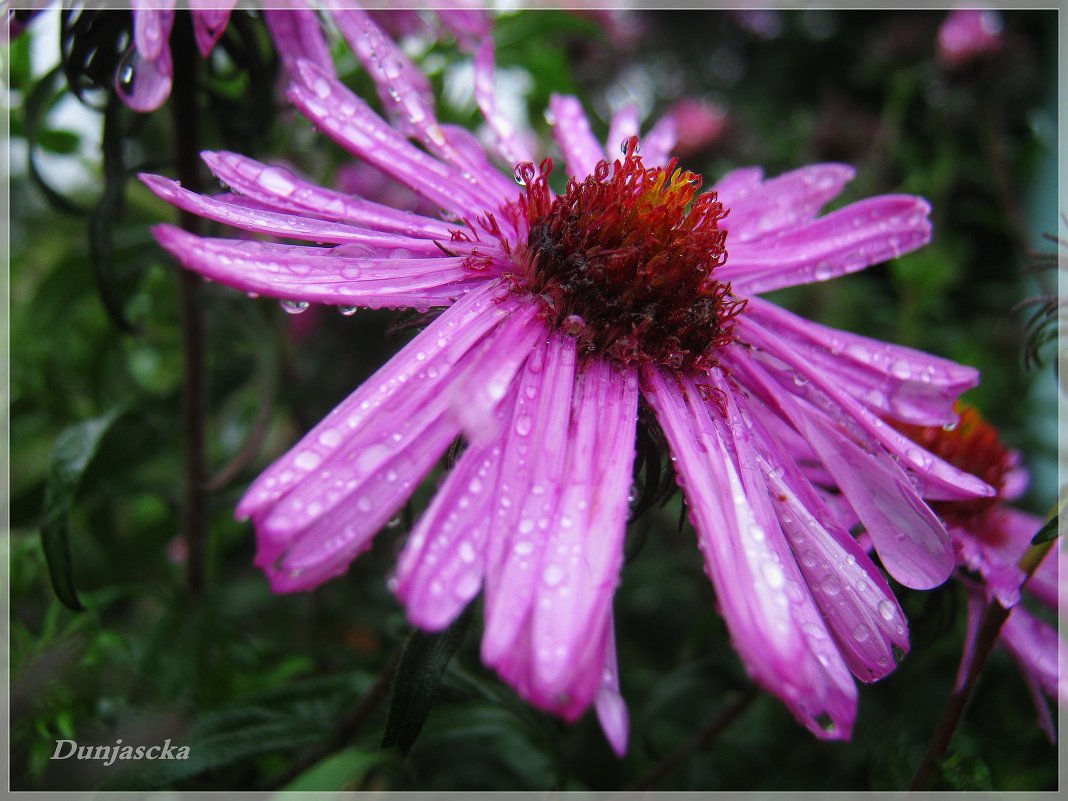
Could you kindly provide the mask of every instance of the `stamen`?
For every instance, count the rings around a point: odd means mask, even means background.
[[[516,179],[525,190],[508,215],[527,224],[527,243],[513,256],[524,273],[514,276],[518,288],[535,296],[554,326],[579,339],[581,348],[625,362],[655,362],[676,369],[707,369],[717,363],[717,351],[732,339],[733,320],[746,304],[732,295],[729,284],[715,280],[712,272],[726,260],[725,231],[717,225],[728,213],[712,191],[697,195],[702,177],[677,168],[675,159],[665,167],[646,169],[639,154],[637,136],[624,141],[625,157],[611,164],[602,160],[586,180],[569,179],[564,193],[553,199],[547,186],[553,163],[547,158],[537,171],[530,162],[516,166]]]

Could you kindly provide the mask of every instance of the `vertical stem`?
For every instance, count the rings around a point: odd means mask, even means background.
[[[205,587],[205,568],[207,552],[207,492],[208,466],[206,442],[206,392],[205,323],[201,309],[201,278],[195,273],[180,268],[178,278],[183,354],[183,426],[185,465],[184,486],[183,533],[187,546],[187,585],[192,594],[201,596]],[[177,12],[171,41],[174,70],[171,104],[175,146],[175,159],[178,179],[185,188],[198,193],[202,188],[198,169],[199,135],[199,117],[196,94],[198,60],[190,13]],[[200,218],[183,210],[180,214],[180,226],[191,233],[200,233]]]

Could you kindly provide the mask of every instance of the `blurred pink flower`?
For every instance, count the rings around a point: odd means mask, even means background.
[[[938,31],[938,52],[940,61],[947,67],[953,69],[964,66],[979,57],[993,53],[1000,49],[1002,25],[1000,14],[996,11],[977,8],[958,8],[948,14]]]
[[[548,114],[569,177],[562,195],[549,188],[550,160],[537,160],[499,112],[493,89],[494,55],[488,40],[475,57],[476,100],[497,142],[489,153],[468,130],[439,122],[417,76],[407,69],[368,70],[404,122],[400,131],[324,70],[302,61],[288,96],[303,114],[351,153],[409,186],[440,209],[440,217],[411,213],[313,185],[285,169],[226,152],[204,153],[209,168],[238,196],[228,200],[197,195],[160,176],[142,176],[152,191],[180,208],[239,228],[319,244],[305,246],[195,237],[171,225],[156,226],[155,235],[183,265],[224,284],[278,298],[332,305],[446,310],[256,481],[236,510],[256,525],[259,564],[277,592],[309,590],[344,572],[460,437],[467,445],[410,534],[391,583],[416,626],[444,629],[481,590],[486,598],[482,658],[532,704],[573,721],[593,704],[610,742],[621,753],[628,735],[616,664],[612,600],[622,565],[640,397],[662,426],[732,642],[754,681],[782,699],[799,721],[822,738],[849,738],[856,713],[858,679],[872,682],[895,669],[895,650],[909,647],[905,618],[882,573],[838,520],[799,463],[817,462],[863,522],[887,570],[907,586],[925,588],[944,582],[954,567],[953,547],[941,523],[920,496],[961,501],[990,494],[992,488],[924,450],[881,421],[884,415],[922,425],[952,423],[954,398],[977,381],[976,371],[927,354],[816,325],[756,296],[761,292],[839,277],[918,248],[931,236],[927,202],[908,195],[882,195],[819,214],[854,175],[845,164],[814,164],[768,180],[757,167],[734,170],[700,195],[701,176],[675,167],[673,122],[655,124],[638,143],[639,115],[627,108],[612,118],[606,145],[597,141],[576,98],[553,95]],[[397,64],[397,49],[366,16],[352,11],[350,34],[374,49],[381,65]]]
[[[681,158],[698,153],[715,144],[727,130],[730,121],[726,112],[720,105],[703,100],[691,98],[684,98],[674,103],[667,111],[667,117],[674,122],[677,141],[673,152]]]
[[[1040,517],[1008,506],[1025,492],[1028,482],[1028,472],[1021,466],[1019,454],[1002,443],[996,429],[983,419],[976,408],[958,404],[961,419],[955,427],[920,427],[898,426],[908,436],[956,466],[979,477],[999,491],[997,496],[969,501],[943,501],[933,504],[935,510],[946,522],[961,569],[958,577],[969,591],[967,655],[961,665],[957,683],[964,681],[985,605],[991,599],[1012,610],[1001,631],[999,642],[1012,654],[1035,701],[1041,726],[1052,741],[1055,737],[1053,719],[1041,693],[1068,705],[1068,679],[1057,665],[1068,666],[1068,646],[1058,634],[1057,627],[1030,611],[1021,601],[1025,596],[1055,616],[1058,606],[1058,549],[1053,547],[1026,584],[1019,563],[1043,523]]]

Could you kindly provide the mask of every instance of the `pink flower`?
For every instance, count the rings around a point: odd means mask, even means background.
[[[997,496],[970,501],[944,501],[933,504],[935,511],[946,521],[961,570],[957,576],[969,591],[967,654],[974,645],[985,604],[991,598],[1012,611],[1001,630],[1000,643],[1012,654],[1035,701],[1040,724],[1052,741],[1056,737],[1051,715],[1042,693],[1068,704],[1068,680],[1057,664],[1068,665],[1068,647],[1055,628],[1021,603],[1022,595],[1054,615],[1058,609],[1057,548],[1051,550],[1028,581],[1018,564],[1044,521],[1037,516],[1008,506],[1025,492],[1029,478],[1018,454],[1002,443],[996,429],[982,418],[977,409],[959,403],[960,422],[954,427],[921,427],[897,426],[908,436],[956,466],[978,476],[998,490]],[[957,682],[964,680],[971,658],[963,660]]]
[[[699,195],[701,177],[675,167],[671,123],[656,125],[641,138],[633,109],[616,115],[603,147],[575,98],[554,95],[548,112],[569,179],[562,195],[549,189],[550,159],[540,165],[496,109],[490,42],[476,56],[476,99],[498,142],[491,154],[467,130],[440,122],[408,70],[371,72],[420,146],[416,146],[324,70],[302,61],[289,99],[318,127],[352,153],[411,187],[441,209],[441,219],[402,211],[310,184],[291,172],[224,151],[203,154],[209,167],[236,195],[232,200],[195,195],[162,176],[142,176],[152,190],[176,206],[236,227],[327,246],[305,246],[195,237],[167,224],[155,227],[156,238],[188,268],[244,291],[341,307],[446,308],[425,329],[252,484],[236,511],[256,524],[259,564],[277,592],[310,590],[345,571],[458,438],[467,444],[408,538],[391,583],[413,623],[429,631],[446,627],[481,590],[486,604],[482,658],[532,704],[573,721],[593,704],[614,749],[624,750],[628,724],[616,666],[611,602],[621,569],[639,403],[648,403],[663,429],[730,636],[749,673],[820,738],[847,738],[856,715],[855,677],[871,682],[893,671],[895,649],[908,649],[907,622],[882,573],[837,518],[801,464],[818,463],[868,529],[884,566],[908,587],[928,588],[945,581],[955,564],[946,529],[920,496],[961,501],[992,493],[983,482],[924,450],[882,421],[884,415],[922,425],[952,422],[954,398],[977,381],[976,370],[918,352],[812,324],[756,296],[761,292],[842,276],[922,246],[931,236],[927,203],[909,195],[877,196],[819,215],[854,174],[845,164],[816,164],[768,180],[757,167],[736,170]],[[387,65],[397,49],[363,16],[353,19]]]
[[[996,11],[974,8],[958,8],[949,13],[939,29],[938,38],[939,58],[946,67],[953,69],[961,67],[981,56],[1000,50],[1002,25],[1000,15]]]
[[[698,153],[719,141],[729,126],[729,119],[725,110],[718,105],[707,101],[693,98],[684,98],[675,102],[667,112],[667,116],[674,122],[677,140],[673,151],[679,158]]]

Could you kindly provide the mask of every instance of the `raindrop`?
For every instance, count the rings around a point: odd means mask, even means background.
[[[894,604],[888,600],[883,600],[878,605],[878,611],[883,619],[889,621],[895,617],[896,610]]]
[[[948,432],[952,432],[956,430],[959,424],[955,421],[943,424],[943,431]]]
[[[339,306],[338,309],[339,313],[343,316],[348,317],[353,315],[357,312],[358,308],[357,306]]]
[[[623,139],[620,145],[620,151],[625,156],[627,155],[631,148],[633,148],[632,152],[638,155],[641,151],[641,147],[640,142],[637,136],[631,136]]]
[[[310,305],[308,301],[292,300],[284,300],[280,302],[280,304],[284,311],[290,314],[299,314],[307,310]]]
[[[526,186],[526,180],[524,174],[524,164],[519,164],[515,166],[513,174],[515,182],[521,186]]]
[[[136,79],[136,67],[140,60],[140,56],[135,48],[130,48],[120,62],[117,74],[120,87],[127,93],[133,93]]]
[[[402,519],[400,515],[397,515],[390,519],[386,524],[386,528],[390,529],[394,529],[400,526]]]
[[[543,578],[545,582],[548,586],[556,586],[564,579],[564,571],[558,564],[551,564],[544,569]]]

